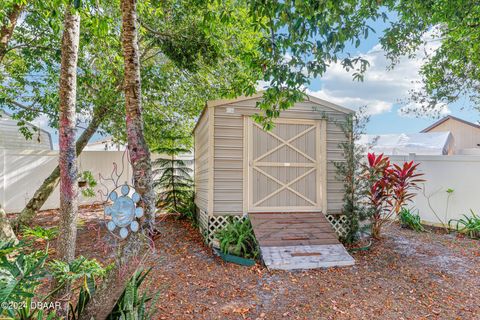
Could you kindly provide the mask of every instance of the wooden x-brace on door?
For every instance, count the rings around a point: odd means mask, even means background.
[[[247,160],[248,164],[245,168],[248,172],[248,212],[273,212],[317,211],[322,210],[322,160],[325,158],[321,156],[322,149],[320,136],[321,128],[321,121],[317,120],[289,119],[278,119],[274,129],[270,131],[264,131],[260,125],[248,119],[246,123]]]

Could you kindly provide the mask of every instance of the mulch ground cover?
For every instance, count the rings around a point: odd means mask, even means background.
[[[199,232],[187,221],[166,216],[158,221],[160,234],[155,243],[155,253],[149,256],[148,264],[153,267],[144,288],[153,295],[159,291],[159,298],[154,307],[157,311],[154,319],[480,319],[480,241],[438,232],[417,233],[392,224],[385,231],[383,240],[374,242],[369,250],[352,253],[356,261],[355,266],[351,267],[289,272],[283,271],[270,271],[260,264],[253,267],[244,267],[224,262],[205,246]],[[110,238],[101,223],[102,215],[97,209],[86,207],[81,210],[81,228],[78,233],[77,254],[107,263],[112,251]],[[37,224],[47,226],[57,224],[57,211],[43,211],[36,220]]]

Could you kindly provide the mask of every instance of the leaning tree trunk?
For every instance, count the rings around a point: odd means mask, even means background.
[[[122,41],[125,69],[124,88],[126,104],[126,123],[129,153],[134,175],[134,188],[141,194],[145,215],[145,225],[149,231],[151,226],[153,228],[155,209],[150,153],[144,137],[141,101],[141,88],[136,19],[136,0],[121,0],[122,20]],[[131,233],[127,241],[119,249],[120,255],[117,259],[115,267],[99,287],[81,315],[79,320],[105,319],[114,307],[116,302],[124,290],[129,278],[138,266],[147,248],[144,235],[136,233]]]
[[[60,175],[60,169],[58,165],[44,181],[40,187],[36,191],[25,207],[13,223],[16,228],[22,225],[26,225],[30,224],[32,220],[54,190],[58,184]],[[95,110],[91,121],[76,142],[76,155],[79,156],[99,127],[104,120],[107,114],[107,108],[100,107]]]
[[[23,10],[24,6],[19,4],[14,4],[11,11],[7,15],[8,23],[5,23],[0,29],[0,66],[4,57],[8,51],[8,45],[10,41],[12,36],[18,20]],[[0,207],[0,240],[5,241],[13,241],[14,243],[18,243],[18,240],[16,236],[8,218],[4,210]]]
[[[57,243],[58,259],[68,262],[74,260],[77,229],[78,200],[77,161],[75,145],[76,133],[76,111],[75,107],[76,99],[76,79],[79,43],[80,27],[80,17],[77,11],[73,12],[72,8],[68,6],[65,12],[63,37],[62,38],[62,51],[59,92],[59,99],[60,103],[59,108],[60,113],[59,118],[59,157],[60,179],[60,231]],[[63,299],[64,303],[60,311],[61,316],[68,316],[68,305],[71,289],[68,285],[57,293],[57,299]]]

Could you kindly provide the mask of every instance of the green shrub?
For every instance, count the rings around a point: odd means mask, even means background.
[[[192,208],[194,187],[192,176],[194,170],[190,167],[193,165],[193,160],[180,159],[178,155],[183,154],[187,154],[191,151],[184,143],[185,136],[180,135],[178,136],[164,136],[164,145],[153,150],[154,152],[168,156],[156,159],[153,163],[154,182],[153,185],[157,193],[157,207],[166,212],[171,213],[178,213],[183,218],[193,218],[195,212]]]
[[[97,287],[96,280],[104,276],[110,267],[104,268],[94,259],[88,259],[81,256],[69,263],[57,260],[46,263],[48,256],[48,250],[34,250],[26,243],[0,242],[0,318],[24,320],[60,320],[54,311],[47,311],[32,307],[31,303],[34,299],[38,302],[48,302],[49,298],[66,285],[72,286],[72,291],[78,291],[78,295],[70,304],[68,320],[75,320],[79,318]],[[152,298],[145,293],[139,295],[139,289],[149,271],[137,271],[129,281],[122,295],[107,319],[140,320],[153,319],[154,307],[148,314],[146,305]],[[57,228],[45,229],[40,227],[23,229],[25,238],[45,240],[47,244],[57,236],[58,232]],[[57,280],[58,286],[41,296],[39,288],[48,276]],[[19,307],[9,309],[10,305]],[[156,302],[151,301],[151,306]]]
[[[347,233],[340,238],[341,242],[352,243],[360,239],[365,232],[370,231],[371,227],[370,219],[372,213],[366,205],[363,200],[367,192],[367,181],[361,177],[362,169],[362,162],[367,148],[357,142],[365,132],[365,127],[369,120],[363,106],[356,114],[348,116],[345,122],[337,122],[337,125],[341,128],[345,138],[339,145],[343,152],[344,160],[333,162],[336,172],[336,178],[342,182],[344,191],[342,212],[347,218]]]
[[[0,316],[7,316],[16,319],[30,319],[31,314],[30,309],[30,304],[31,300],[35,295],[36,289],[41,285],[41,281],[46,274],[44,265],[48,255],[42,251],[37,251],[27,254],[23,252],[24,247],[21,245],[16,245],[11,242],[7,243],[1,242],[0,247],[2,253],[0,257]],[[20,306],[19,308],[8,308],[12,304]]]
[[[180,213],[180,218],[189,220],[196,228],[198,221],[197,222],[196,210],[196,206],[194,200],[194,192],[192,191],[188,196],[182,200],[182,204],[178,207],[178,213]]]
[[[45,251],[48,255],[50,241],[51,242],[58,236],[59,232],[59,231],[58,227],[44,228],[39,226],[35,226],[34,228],[25,227],[23,230],[23,237],[36,240],[40,239],[45,241],[46,243],[46,247]]]
[[[149,269],[145,271],[141,270],[137,270],[128,283],[125,289],[111,313],[107,318],[107,320],[114,320],[118,319],[127,320],[148,320],[153,319],[153,314],[156,309],[152,307],[155,303],[159,296],[158,292],[154,300],[145,293],[141,294],[139,292],[139,288],[151,270]],[[150,312],[147,312],[147,304],[150,300]]]
[[[36,226],[33,228],[25,227],[23,230],[23,236],[37,239],[41,239],[49,242],[53,240],[57,237],[59,231],[58,227],[47,228],[39,227],[41,226]]]
[[[93,279],[96,277],[103,277],[106,273],[107,269],[103,268],[98,261],[94,259],[90,260],[82,256],[79,256],[74,260],[69,263],[63,261],[55,260],[51,261],[48,265],[49,266],[49,270],[53,277],[58,281],[59,285],[64,285],[68,283],[73,283],[82,278],[82,283],[89,283],[89,279]]]
[[[220,248],[223,253],[227,253],[246,258],[257,258],[259,252],[257,243],[250,220],[247,218],[235,221],[233,217],[229,217],[228,223],[226,227],[216,233],[216,237],[220,243]]]
[[[425,230],[422,224],[421,225],[421,220],[419,214],[417,213],[413,213],[409,210],[410,209],[403,207],[399,213],[399,217],[401,224],[403,227],[411,229],[418,232],[422,232]]]
[[[32,307],[31,303],[34,298],[36,302],[48,302],[48,299],[65,285],[72,285],[74,290],[79,289],[79,296],[75,308],[71,305],[69,319],[73,320],[77,319],[95,289],[95,278],[103,276],[106,271],[97,261],[80,257],[69,263],[56,260],[51,261],[47,266],[46,261],[48,257],[48,244],[59,234],[56,228],[46,229],[39,227],[31,229],[24,229],[25,238],[46,240],[46,250],[34,250],[31,246],[24,242],[17,244],[10,242],[0,242],[0,318],[4,317],[13,319],[28,320],[59,319],[54,312],[46,311]],[[58,280],[59,286],[44,295],[40,294],[39,288],[48,275]],[[15,308],[9,308],[10,305],[18,306]]]
[[[463,218],[459,219],[454,219],[450,220],[448,224],[451,229],[452,224],[455,224],[455,228],[457,232],[465,234],[474,239],[480,239],[480,216],[476,215],[471,209],[471,217],[463,214]]]

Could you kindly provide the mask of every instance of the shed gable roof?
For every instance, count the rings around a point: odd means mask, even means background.
[[[328,108],[347,114],[351,114],[356,112],[353,110],[330,102],[307,94],[306,97],[308,98],[304,101],[308,101]],[[261,91],[251,96],[241,96],[237,98],[233,99],[223,99],[208,101],[207,103],[207,107],[214,107],[233,103],[241,101],[256,99],[261,98],[263,95],[264,91]]]
[[[428,127],[419,132],[423,133],[428,132],[438,126],[444,123],[449,120],[461,122],[462,123],[471,126],[475,128],[480,129],[480,125],[464,120],[460,118],[449,115],[448,115],[434,123]]]
[[[234,99],[223,99],[213,100],[207,101],[206,105],[200,114],[192,131],[194,133],[198,125],[199,121],[203,116],[207,108],[211,107],[222,106],[235,103],[236,102],[257,99],[263,96],[264,91],[260,91],[255,94],[250,96],[241,96]],[[318,105],[332,109],[345,114],[352,114],[356,111],[342,106],[337,105],[328,101],[306,94],[307,99],[303,101],[305,101],[314,103]]]

